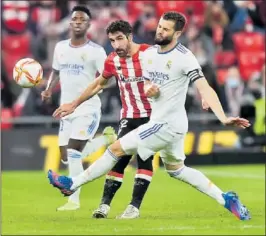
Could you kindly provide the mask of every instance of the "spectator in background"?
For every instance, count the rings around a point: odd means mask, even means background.
[[[229,109],[230,116],[239,116],[240,114],[240,109],[242,100],[242,96],[244,93],[244,84],[237,67],[234,66],[229,68],[227,76],[225,80],[225,89],[226,97]]]
[[[232,49],[233,47],[231,38],[228,30],[227,29],[229,23],[229,19],[228,16],[221,3],[217,1],[211,1],[210,3],[209,1],[205,11],[205,29],[204,29],[207,35],[213,39],[213,41],[217,48],[221,47],[221,45],[223,49]]]
[[[248,15],[245,4],[245,1],[224,0],[223,0],[223,6],[229,18],[230,23],[228,28],[231,33],[239,32],[240,31],[244,30],[246,20],[247,20]]]
[[[246,1],[248,5],[247,4],[247,8],[248,14],[254,26],[254,30],[257,31],[261,31],[259,32],[265,33],[266,19],[266,4],[265,0],[261,0],[259,1]]]
[[[134,39],[140,43],[154,44],[154,37],[156,30],[157,24],[158,18],[157,20],[156,10],[156,6],[151,2],[144,4],[141,14],[138,16],[133,26],[133,33],[136,38]]]
[[[266,32],[264,31],[266,20],[266,14],[265,16],[266,8],[265,1],[243,1],[223,0],[224,8],[226,11],[229,17],[230,21],[229,29],[232,33],[244,30],[248,19],[250,19],[255,31]]]

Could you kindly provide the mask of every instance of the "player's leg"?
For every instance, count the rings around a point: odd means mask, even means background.
[[[152,164],[153,156],[152,156],[145,161],[142,160],[138,154],[136,158],[137,158],[138,168],[135,177],[134,185],[133,190],[132,197],[130,202],[123,213],[119,216],[116,218],[123,219],[131,219],[138,218],[140,215],[139,209],[152,179],[153,172],[153,168]]]
[[[63,146],[59,146],[60,154],[60,158],[63,164],[68,164],[67,157],[67,145],[61,145]]]
[[[71,123],[69,119],[61,119],[60,122],[59,130],[58,135],[58,142],[60,153],[60,158],[62,162],[62,163],[66,164],[68,163],[67,156],[67,146],[70,138],[71,130]]]
[[[59,144],[61,161],[65,164],[68,164],[69,162],[67,150],[68,149],[68,145],[71,133],[71,120],[69,119],[63,119],[60,121],[59,136]],[[76,203],[76,202],[69,201],[65,204],[57,208],[57,211],[74,210],[78,209],[79,207],[79,202]]]
[[[81,152],[89,139],[93,138],[97,130],[99,125],[100,115],[96,113],[90,115],[77,117],[72,119],[71,126],[71,130],[70,139],[68,145],[67,153],[69,172],[70,177],[74,177],[78,175],[84,171],[81,156]],[[67,204],[57,210],[73,210],[79,208],[80,204],[80,198],[79,200],[80,192],[80,187],[76,192],[69,197]]]
[[[85,158],[98,150],[103,147],[107,148],[110,145],[117,140],[117,136],[113,127],[109,126],[103,130],[102,135],[99,136],[92,139],[87,142],[83,150],[82,151],[82,158]]]
[[[244,220],[249,219],[249,215],[248,211],[241,203],[238,198],[236,194],[232,192],[225,193],[210,180],[201,172],[193,168],[188,167],[184,165],[185,156],[184,151],[184,135],[177,135],[175,139],[172,143],[168,145],[165,149],[160,152],[162,160],[169,175],[174,178],[182,181],[192,186],[201,192],[209,196],[214,199],[220,204],[224,206],[234,214],[240,219]]]
[[[84,147],[87,141],[88,140],[82,140],[70,139],[69,142],[67,150],[67,157],[68,161],[69,175],[70,177],[74,177],[83,172],[83,168],[81,156],[81,151]],[[59,211],[63,211],[76,210],[80,208],[80,198],[79,200],[80,192],[80,187],[77,191],[68,198],[68,202],[62,206],[56,209]]]
[[[121,186],[123,181],[124,173],[124,171],[130,161],[132,157],[132,155],[126,155],[119,159],[119,160],[111,170],[107,173],[105,182],[104,187],[103,193],[99,207],[93,212],[93,217],[96,218],[106,218],[110,210],[110,206],[113,199],[116,193]],[[127,134],[127,133],[131,131],[131,125],[132,119],[124,119],[120,120],[119,125],[118,138],[120,138]]]

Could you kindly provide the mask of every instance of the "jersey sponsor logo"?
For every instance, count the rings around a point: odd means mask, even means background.
[[[79,75],[81,72],[82,71],[84,70],[84,65],[79,64],[65,63],[66,64],[61,64],[60,67],[60,71],[64,71],[63,72],[68,74],[66,75]]]
[[[140,82],[144,81],[144,78],[142,77],[134,77],[124,78],[126,77],[121,74],[119,76],[119,77],[121,81],[126,83],[133,82]]]
[[[169,80],[169,75],[161,72],[156,72],[156,71],[154,72],[148,72],[149,74],[150,81],[152,81],[152,82],[160,85],[164,84],[165,81]]]

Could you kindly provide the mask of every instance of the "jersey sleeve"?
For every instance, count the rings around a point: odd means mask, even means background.
[[[60,67],[60,66],[58,58],[59,57],[58,54],[58,44],[56,44],[54,51],[52,66],[53,69],[57,71],[59,71]]]
[[[183,73],[188,76],[189,79],[192,83],[199,79],[204,77],[204,75],[202,71],[201,67],[198,62],[196,58],[193,53],[189,52],[184,58],[183,62],[184,64],[183,69]]]
[[[99,73],[101,73],[102,72],[104,68],[104,64],[107,57],[105,50],[103,48],[99,48],[101,49],[97,51],[96,60],[96,68]]]
[[[147,52],[146,50],[143,54],[143,55],[140,61],[141,61],[142,75],[142,77],[146,80],[150,80],[150,77],[147,69],[148,61],[147,56]]]
[[[102,74],[102,75],[105,79],[109,79],[114,75],[113,73],[114,63],[110,58],[110,56],[108,56],[105,61],[104,64],[104,68]]]

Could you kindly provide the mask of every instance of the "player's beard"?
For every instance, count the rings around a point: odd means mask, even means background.
[[[123,58],[128,56],[130,50],[130,46],[128,45],[126,49],[117,49],[115,50],[118,56]]]
[[[156,35],[154,40],[155,44],[163,46],[167,45],[172,42],[173,38],[173,36],[168,36],[170,37],[160,39],[159,37],[158,39]]]
[[[128,53],[127,50],[122,49],[118,49],[117,51],[116,49],[116,52],[119,57],[126,57]]]

